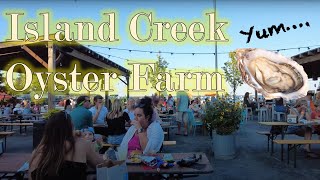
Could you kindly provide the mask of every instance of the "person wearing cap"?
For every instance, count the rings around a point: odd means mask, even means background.
[[[70,114],[75,130],[79,130],[90,127],[93,127],[92,116],[92,115],[91,111],[87,110],[90,108],[90,100],[88,96],[79,96],[77,100],[77,107],[72,110]]]
[[[103,97],[100,95],[96,95],[94,98],[94,106],[89,109],[89,111],[91,111],[93,117],[92,119],[94,124],[105,124],[105,119],[108,113],[108,109],[103,105]]]

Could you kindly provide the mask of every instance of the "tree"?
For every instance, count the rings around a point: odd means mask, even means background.
[[[234,52],[230,52],[232,53],[229,53],[229,58],[230,56],[231,60],[224,63],[225,66],[221,68],[224,70],[226,80],[230,85],[233,91],[233,99],[235,103],[235,101],[236,91],[239,86],[243,84],[242,77],[241,79],[241,74],[237,66],[237,61],[235,57],[235,53]]]
[[[18,73],[17,77],[14,79],[13,80],[13,86],[16,88],[14,89],[20,90],[24,88],[26,80],[25,74],[23,73]],[[16,90],[12,89],[11,88],[8,84],[8,82],[4,82],[6,85],[6,92],[11,95],[14,96],[25,94],[29,92],[29,91],[26,90],[22,92],[23,91],[14,91]]]
[[[165,79],[164,73],[165,73],[169,63],[159,54],[158,56],[157,54],[157,59],[158,59],[155,64],[155,67],[154,72],[150,72],[150,70],[148,73],[150,81],[150,82],[155,89],[157,82]],[[163,75],[161,79],[159,80],[158,79],[157,77],[161,72]],[[165,88],[165,84],[163,82],[160,87],[163,89]],[[160,92],[157,93],[160,95]]]
[[[0,71],[0,92],[5,92],[4,80],[3,73],[4,72]]]

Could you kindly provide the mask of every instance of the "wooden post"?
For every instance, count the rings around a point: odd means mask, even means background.
[[[127,86],[127,99],[129,99],[129,76],[126,76]]]
[[[52,42],[48,42],[48,72],[50,72],[54,74],[56,70],[56,61],[55,63],[56,55],[56,49]],[[54,103],[55,97],[53,93],[54,93],[54,88],[53,75],[51,75],[48,81],[48,110],[54,109],[55,107]]]
[[[255,92],[255,100],[257,103],[258,106],[258,94],[256,89]]]
[[[108,111],[112,111],[109,109],[109,95],[108,91],[105,91],[105,106],[107,107]]]

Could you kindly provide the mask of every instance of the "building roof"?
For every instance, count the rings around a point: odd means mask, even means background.
[[[309,50],[298,54],[291,57],[291,58],[299,64],[303,66],[306,73],[307,73],[309,79],[310,78],[317,79],[317,77],[320,77],[320,48],[314,48],[316,49]]]
[[[114,72],[122,76],[129,77],[131,72],[127,69],[105,57],[75,41],[69,42],[60,42],[54,41],[54,45],[57,49],[56,60],[56,67],[69,67],[72,60],[76,59],[83,69],[90,68],[102,68],[109,72]],[[3,70],[7,66],[11,64],[14,59],[22,59],[31,64],[35,67],[41,67],[45,66],[44,64],[48,63],[48,42],[38,42],[0,42],[0,69]]]

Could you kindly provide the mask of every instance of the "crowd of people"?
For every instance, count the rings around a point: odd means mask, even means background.
[[[200,100],[196,98],[192,100],[186,93],[182,92],[177,94],[176,101],[170,94],[167,98],[155,96],[149,97],[144,97],[140,99],[128,98],[125,105],[119,98],[113,101],[110,109],[105,107],[103,97],[99,95],[95,96],[92,104],[89,96],[79,96],[76,101],[76,106],[72,108],[70,100],[65,100],[64,107],[65,110],[52,115],[47,122],[42,140],[33,153],[29,171],[29,178],[34,179],[69,177],[75,178],[75,174],[77,179],[85,179],[85,174],[81,173],[74,173],[79,171],[83,172],[87,165],[95,167],[99,163],[103,162],[102,156],[98,154],[102,141],[114,145],[118,144],[117,156],[120,160],[130,156],[133,151],[140,151],[145,154],[153,154],[159,152],[164,139],[164,133],[161,124],[160,114],[166,113],[171,114],[177,113],[178,131],[179,135],[182,124],[185,130],[183,135],[188,136],[188,112],[192,112],[196,116],[203,112],[203,108],[200,104]],[[96,124],[99,127],[104,126],[105,133],[98,134],[95,130]]]
[[[38,114],[42,111],[40,110],[44,111],[44,107],[42,107],[39,105],[32,103],[31,103],[28,101],[22,101],[24,102],[14,104],[12,103],[4,103],[1,108],[1,112],[0,115],[3,116],[8,116],[12,114],[18,115],[22,115],[20,117],[24,119],[31,119],[32,117],[33,116],[28,116],[26,115],[33,114]]]
[[[296,117],[298,122],[307,123],[316,120],[320,120],[320,91],[315,94],[309,91],[306,96],[296,100],[290,103],[286,103],[283,98],[277,98],[273,100],[269,100],[269,102],[265,102],[257,103],[249,99],[249,93],[247,92],[244,97],[243,104],[244,107],[251,107],[253,112],[260,106],[259,108],[264,107],[269,108],[274,105],[274,111],[283,113],[286,115],[291,115]],[[288,126],[286,133],[291,134],[295,134],[304,137],[304,139],[309,140],[312,138],[312,134],[317,134],[320,140],[320,125],[304,125],[302,126]],[[307,156],[314,157],[318,157],[318,155],[312,152],[311,149],[310,144],[306,144],[304,147],[304,150]]]
[[[153,117],[155,113],[153,103],[151,97],[144,97],[136,102],[131,98],[128,100],[126,109],[123,111],[123,104],[119,99],[115,99],[109,111],[103,104],[103,97],[99,95],[94,97],[94,104],[92,107],[88,96],[82,96],[78,97],[76,107],[68,111],[68,105],[65,106],[65,110],[52,115],[47,122],[42,140],[38,146],[33,152],[29,170],[29,179],[55,179],[59,178],[82,179],[86,178],[85,170],[88,165],[94,167],[98,164],[103,162],[102,156],[97,153],[96,145],[104,140],[96,139],[93,124],[103,124],[107,126],[108,135],[107,142],[111,144],[121,144],[117,151],[124,156],[130,155],[131,151],[138,150],[146,154],[159,152],[164,138],[164,134],[160,123]],[[125,126],[129,126],[127,131]]]

